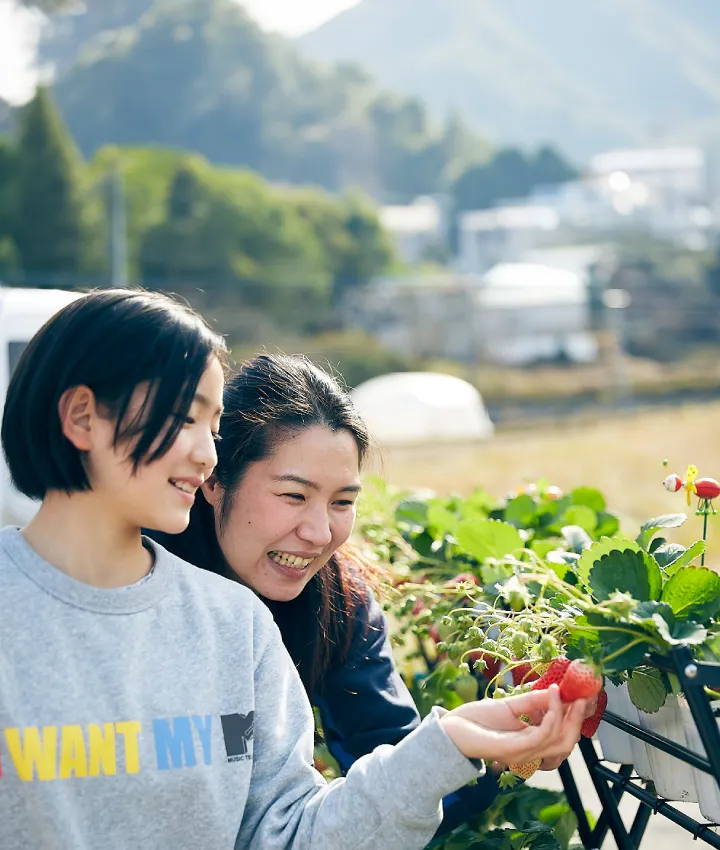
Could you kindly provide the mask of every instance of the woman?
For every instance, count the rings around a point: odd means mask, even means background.
[[[59,312],[38,332],[24,352],[8,388],[2,423],[2,444],[14,486],[42,504],[26,528],[0,531],[0,842],[2,850],[78,850],[150,847],[154,850],[246,848],[422,848],[437,827],[441,797],[484,771],[481,759],[529,759],[554,753],[578,735],[583,703],[563,708],[557,689],[521,698],[470,704],[451,713],[436,712],[396,747],[380,748],[352,768],[346,778],[328,786],[312,766],[313,720],[307,697],[269,612],[249,589],[188,565],[141,535],[143,526],[177,534],[186,527],[195,494],[212,472],[222,402],[224,343],[195,314],[163,297],[117,290],[87,294]],[[518,717],[528,711],[537,725],[528,727]]]
[[[262,355],[246,363],[226,386],[216,469],[198,494],[187,530],[179,535],[154,535],[165,547],[188,562],[236,580],[253,589],[270,608],[311,701],[318,709],[328,747],[343,771],[381,744],[396,744],[421,722],[409,692],[394,666],[385,619],[371,589],[374,576],[346,545],[355,519],[355,506],[360,490],[360,471],[370,444],[367,428],[348,395],[334,379],[303,356]],[[494,772],[490,771],[478,782],[445,799],[441,832],[447,832],[491,805],[499,790]],[[554,770],[557,759],[544,767]]]

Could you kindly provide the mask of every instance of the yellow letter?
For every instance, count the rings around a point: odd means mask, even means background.
[[[67,779],[74,775],[81,778],[86,777],[88,773],[86,748],[81,726],[77,725],[66,725],[61,728],[61,745],[59,779]]]
[[[90,724],[88,728],[89,742],[89,776],[94,777],[99,776],[101,771],[105,775],[116,775],[116,752],[114,724],[104,722],[102,730],[98,724]]]
[[[21,730],[13,728],[4,730],[9,752],[19,777],[23,781],[28,782],[33,780],[36,767],[38,779],[42,781],[56,780],[57,739],[57,728],[53,726],[47,726],[42,728],[42,743],[40,737],[40,733],[38,727],[29,727],[22,730],[23,734],[21,739]]]
[[[141,730],[141,726],[140,722],[134,721],[116,723],[115,727],[118,734],[123,735],[124,739],[125,763],[125,768],[127,775],[139,772],[139,756],[138,737]]]

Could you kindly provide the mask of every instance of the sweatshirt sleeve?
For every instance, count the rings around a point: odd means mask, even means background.
[[[358,758],[372,751],[381,744],[396,744],[420,724],[420,718],[411,696],[395,666],[388,635],[387,623],[380,606],[369,590],[365,601],[357,607],[353,640],[347,656],[343,662],[330,671],[324,682],[321,694],[315,699],[329,751],[345,773]]]
[[[387,621],[377,600],[369,590],[364,604],[358,607],[354,638],[348,655],[344,662],[330,673],[324,685],[323,695],[315,700],[318,709],[329,750],[345,774],[357,759],[371,752],[380,744],[396,744],[420,724],[420,718],[411,696],[395,666],[388,635]],[[443,799],[443,819],[437,835],[445,834],[487,809],[495,800],[500,790],[496,776],[489,771],[474,784],[464,787]]]
[[[438,723],[442,711],[437,709],[396,746],[383,745],[354,763],[346,777],[327,784],[312,766],[314,731],[312,713],[305,691],[268,611],[263,625],[257,623],[264,615],[256,613],[256,627],[263,633],[262,646],[257,647],[255,658],[255,709],[252,778],[241,826],[236,842],[237,850],[248,847],[296,850],[370,850],[380,846],[403,850],[420,850],[431,840],[441,820],[441,799],[477,777],[483,771],[459,751]]]

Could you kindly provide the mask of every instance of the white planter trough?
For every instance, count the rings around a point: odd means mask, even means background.
[[[720,789],[716,780],[712,775],[699,770],[693,770],[700,811],[704,818],[714,823],[720,823]],[[683,707],[683,719],[685,736],[688,748],[699,755],[706,757],[706,751],[703,745],[695,722],[685,700],[681,698],[680,702]],[[720,703],[713,703],[713,708],[717,707]]]
[[[650,777],[654,782],[658,795],[670,800],[686,802],[697,802],[697,796],[693,770],[690,766],[654,747],[647,745],[646,749],[650,765]],[[640,725],[643,729],[685,746],[687,742],[685,732],[682,708],[676,696],[669,694],[663,707],[654,714],[639,713]],[[685,705],[685,711],[689,714],[689,708]]]
[[[631,748],[632,740],[630,735],[603,721],[598,728],[597,737],[602,750],[603,758],[608,761],[619,764],[633,764],[633,757]],[[617,686],[606,680],[605,689],[608,697],[607,710],[630,722],[634,721],[632,716],[633,710],[635,715],[634,720],[637,724],[637,709],[630,702],[626,683]]]

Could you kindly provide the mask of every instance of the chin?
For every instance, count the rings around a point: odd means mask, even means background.
[[[179,534],[186,530],[189,524],[190,518],[189,512],[181,515],[157,517],[155,517],[152,524],[143,523],[143,527],[155,530],[168,534]]]
[[[299,587],[296,586],[285,588],[274,585],[265,592],[261,592],[262,597],[275,602],[289,602],[299,597],[307,585],[307,581]]]

